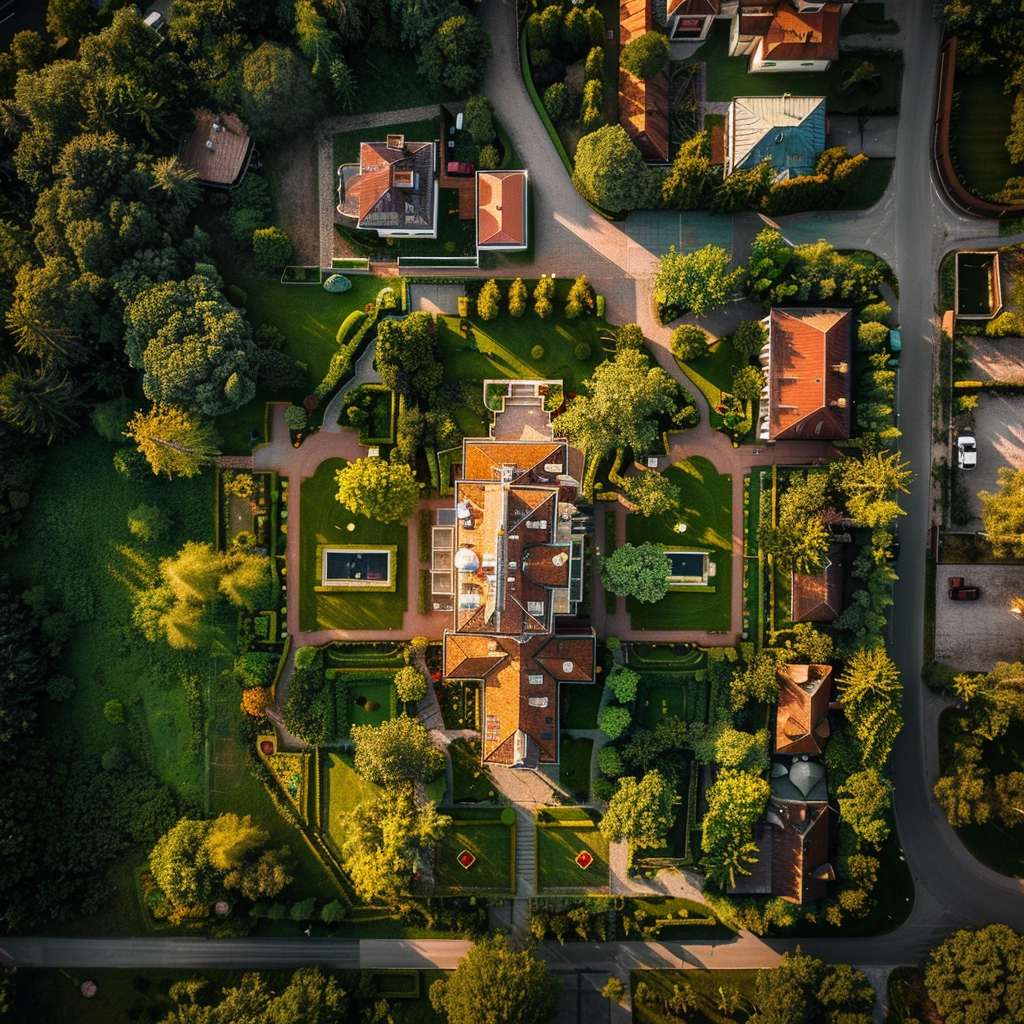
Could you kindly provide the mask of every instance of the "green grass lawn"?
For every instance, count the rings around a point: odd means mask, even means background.
[[[682,971],[660,970],[631,971],[630,978],[633,993],[641,982],[653,989],[661,1001],[673,995],[674,986],[687,986],[697,995],[694,1004],[686,1015],[687,1024],[721,1024],[725,1022],[746,1020],[749,1008],[756,995],[756,970],[688,970]],[[664,1014],[662,1004],[639,1003],[633,999],[633,1016],[636,1024],[668,1024],[677,1020],[677,1016]],[[721,989],[737,991],[742,998],[742,1008],[733,1016],[721,1013],[717,1007]],[[707,1006],[708,1013],[702,1012],[701,1006]]]
[[[361,680],[357,678],[346,679],[350,706],[351,725],[360,726],[367,725],[378,726],[391,718],[390,706],[393,683],[382,681],[365,679]],[[368,709],[363,705],[367,703],[376,704],[376,708]]]
[[[975,74],[963,74],[958,68],[955,80],[955,92],[959,97],[954,104],[950,128],[950,144],[957,173],[968,190],[983,198],[1001,190],[1009,177],[1022,174],[1020,165],[1011,163],[1005,140],[1010,131],[1013,97],[1003,94],[1007,68],[997,65]]]
[[[705,722],[707,717],[709,685],[707,681],[698,681],[695,673],[646,672],[641,674],[641,687],[638,694],[638,712],[647,728],[654,728],[663,717],[676,716],[686,722]]]
[[[596,827],[597,813],[581,808],[547,808],[539,814],[536,826],[537,891],[551,894],[556,891],[588,889],[607,891],[609,882],[608,867],[608,843]],[[576,856],[585,849],[594,859],[587,869],[580,868],[575,862]]]
[[[459,738],[453,741],[448,748],[452,763],[453,785],[452,802],[482,802],[493,798],[495,794],[494,784],[486,769],[481,764],[481,742]]]
[[[335,458],[323,461],[313,478],[303,479],[301,489],[301,518],[300,629],[307,630],[330,628],[375,630],[398,629],[402,627],[402,616],[407,607],[406,563],[407,531],[405,524],[384,524],[348,512],[335,499],[337,488],[334,473],[346,465],[345,459]],[[317,559],[317,544],[344,543],[398,545],[398,556],[392,570],[397,574],[395,591],[358,591],[330,593],[316,591],[320,577]],[[345,527],[353,522],[357,528],[350,533]]]
[[[590,729],[597,728],[597,715],[604,687],[598,683],[563,685],[561,691],[566,709],[561,718],[561,727],[568,729]]]
[[[637,515],[627,516],[627,540],[634,544],[649,542],[708,551],[716,567],[716,575],[710,581],[714,586],[714,591],[687,592],[683,590],[670,590],[663,599],[653,604],[645,604],[629,598],[627,604],[634,628],[656,630],[729,630],[731,623],[732,503],[731,476],[719,474],[709,460],[695,456],[669,467],[665,474],[682,489],[682,512],[670,517],[647,518]],[[674,526],[681,521],[689,527],[684,535],[675,532]]]
[[[711,101],[729,101],[740,96],[780,96],[786,93],[799,96],[826,96],[828,112],[853,113],[861,111],[894,111],[899,105],[899,90],[902,55],[896,55],[889,51],[851,51],[843,53],[826,72],[790,72],[763,74],[747,74],[748,57],[728,57],[729,23],[718,21],[713,26],[706,40],[693,55],[693,60],[706,63],[706,100]],[[882,85],[878,92],[870,93],[860,86],[847,96],[839,94],[839,87],[846,73],[855,69],[867,59],[882,77]]]
[[[343,836],[339,822],[342,814],[350,811],[361,802],[375,799],[382,791],[378,786],[364,779],[355,772],[353,757],[350,753],[341,753],[326,750],[322,755],[324,759],[322,763],[322,825],[325,836],[336,851],[340,851]]]
[[[563,738],[560,743],[559,785],[585,804],[589,799],[590,782],[593,741],[589,739]]]
[[[711,346],[708,355],[680,365],[697,389],[701,391],[712,405],[717,404],[721,401],[721,392],[731,392],[734,371],[745,365],[744,357],[738,354],[729,341],[723,339]],[[713,386],[708,389],[707,384]]]
[[[434,870],[436,885],[435,893],[446,891],[454,893],[473,892],[510,893],[513,888],[512,870],[513,866],[514,829],[500,821],[503,808],[461,808],[451,812],[454,822],[447,836],[435,850]],[[477,858],[468,870],[459,863],[458,857],[466,849]]]

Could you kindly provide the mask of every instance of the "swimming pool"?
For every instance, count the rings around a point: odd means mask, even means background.
[[[322,586],[389,586],[391,577],[391,552],[385,549],[379,550],[348,548],[328,548],[323,551],[322,560]]]
[[[709,577],[709,556],[707,552],[676,550],[666,550],[665,554],[669,560],[671,568],[667,579],[671,585],[706,585]]]

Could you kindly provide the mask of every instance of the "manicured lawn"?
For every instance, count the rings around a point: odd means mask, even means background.
[[[627,540],[634,544],[650,542],[696,550],[710,551],[717,574],[708,581],[715,589],[687,593],[684,589],[670,590],[663,599],[653,604],[643,604],[630,597],[626,602],[634,628],[656,630],[729,630],[731,622],[732,503],[731,476],[719,474],[709,460],[698,455],[671,466],[665,473],[682,490],[682,512],[675,516],[646,518],[638,515],[627,516]],[[674,526],[681,521],[688,525],[685,534],[676,533]]]
[[[663,717],[674,716],[688,722],[706,722],[709,685],[707,681],[699,681],[694,673],[647,672],[641,675],[641,688],[638,695],[638,715],[642,715],[646,728],[653,728]]]
[[[738,354],[729,341],[723,339],[711,346],[708,355],[680,365],[697,389],[701,391],[712,405],[720,404],[722,392],[731,392],[733,377],[733,371],[745,365],[744,358]]]
[[[680,644],[668,643],[653,644],[641,643],[630,643],[628,647],[628,659],[630,667],[640,671],[644,665],[650,665],[656,668],[679,670],[690,669],[694,670],[706,667],[707,661],[706,653],[698,647],[687,643]]]
[[[343,836],[339,822],[342,814],[350,811],[361,802],[375,799],[382,791],[378,786],[364,779],[354,771],[352,754],[324,751],[321,774],[323,790],[321,795],[322,807],[322,825],[325,835],[333,847],[340,851]]]
[[[955,90],[960,98],[953,111],[950,128],[950,143],[955,159],[955,166],[964,186],[980,197],[985,197],[1002,189],[1009,177],[1022,174],[1021,165],[1012,164],[1004,143],[1010,130],[1013,96],[1004,94],[1006,68],[997,65],[976,74],[962,74],[958,67],[955,80]]]
[[[459,317],[438,317],[438,339],[439,355],[445,363],[445,380],[483,380],[489,378],[562,379],[566,391],[578,392],[582,383],[605,358],[600,332],[609,327],[606,321],[591,316],[567,321],[562,316],[546,321],[533,314],[531,302],[525,314],[517,319],[507,314],[507,281],[501,281],[503,310],[496,319],[485,323],[469,317],[475,338],[464,338],[459,331]],[[577,359],[575,349],[580,342],[590,347],[586,359]],[[532,349],[539,344],[545,352],[539,359],[533,359]],[[564,297],[559,293],[555,308],[564,303]],[[532,293],[533,282],[526,282]]]
[[[706,63],[706,100],[711,101],[729,101],[738,96],[780,96],[786,93],[799,96],[826,96],[828,112],[855,113],[863,109],[871,111],[893,110],[899,106],[899,85],[902,56],[886,51],[848,51],[825,72],[794,72],[747,75],[748,57],[727,57],[730,24],[720,21],[713,25],[707,39],[694,54],[692,60]],[[855,70],[866,59],[883,78],[879,92],[869,93],[861,86],[845,97],[839,93],[839,87],[847,72]]]
[[[411,50],[384,49],[379,46],[366,45],[352,48],[346,55],[346,61],[354,72],[358,85],[358,92],[355,106],[358,113],[366,113],[407,109],[443,102],[458,98],[440,85],[434,85],[416,71],[416,52]]]
[[[597,728],[597,715],[604,687],[599,683],[594,684],[562,685],[561,690],[566,709],[561,719],[561,728],[572,729],[590,729]]]
[[[323,461],[312,478],[304,479],[301,486],[301,510],[300,629],[307,630],[330,628],[376,630],[397,629],[402,627],[402,616],[407,607],[406,563],[407,531],[405,524],[381,524],[361,515],[352,515],[335,500],[337,489],[334,473],[346,465],[345,459],[335,458]],[[320,577],[316,546],[326,543],[345,543],[398,545],[398,554],[391,571],[396,575],[395,591],[357,591],[333,593],[316,592]],[[354,522],[356,529],[350,532],[345,527]]]
[[[434,871],[437,891],[444,890],[455,892],[511,892],[513,888],[512,870],[513,866],[514,828],[501,822],[502,808],[466,808],[456,810],[452,815],[454,822],[447,836],[435,850]],[[458,861],[459,855],[468,849],[477,859],[467,870]]]
[[[553,893],[557,891],[588,889],[608,891],[608,843],[596,827],[597,813],[581,808],[546,808],[538,814],[536,830],[537,886],[539,892]],[[575,863],[577,855],[585,849],[595,859],[586,870]]]
[[[351,723],[356,726],[369,725],[378,726],[391,718],[391,697],[394,683],[383,681],[344,677],[348,685],[348,697],[350,708]],[[363,705],[367,703],[376,704],[376,708],[368,709]]]
[[[630,975],[631,988],[634,993],[638,984],[642,982],[653,989],[662,1000],[671,997],[675,986],[686,986],[695,992],[700,1003],[708,1007],[708,1013],[704,1013],[699,1005],[692,1005],[686,1016],[687,1024],[721,1024],[726,1021],[747,1019],[747,1012],[756,995],[756,970],[718,970],[710,971],[697,969],[682,971],[659,970],[633,971]],[[661,1013],[661,1004],[647,1005],[633,1000],[633,1016],[636,1024],[666,1024],[679,1018]],[[717,1008],[721,989],[737,991],[742,998],[742,1008],[733,1016],[724,1015]]]
[[[585,804],[589,799],[590,782],[593,741],[589,739],[563,738],[560,745],[559,784]]]
[[[481,747],[480,742],[460,738],[453,741],[448,748],[452,763],[453,779],[453,791],[451,799],[453,803],[487,801],[495,795],[494,785],[487,771],[481,764]]]

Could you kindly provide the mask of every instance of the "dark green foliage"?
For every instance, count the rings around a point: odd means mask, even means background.
[[[738,325],[730,339],[731,343],[738,354],[744,357],[749,358],[758,356],[768,339],[768,333],[766,327],[759,321],[743,321]]]
[[[493,120],[494,110],[490,101],[484,94],[477,94],[469,98],[466,102],[464,113],[464,128],[470,135],[478,146],[485,146],[493,142],[495,135]]]
[[[251,242],[255,231],[267,227],[270,223],[272,206],[267,179],[260,174],[250,173],[231,192],[231,206],[223,216],[236,242],[243,244]]]
[[[542,98],[544,107],[555,126],[560,126],[573,117],[574,113],[569,93],[564,83],[556,82],[546,88]]]
[[[670,49],[668,39],[659,32],[647,31],[631,40],[620,52],[620,65],[640,80],[648,80],[666,73],[668,69]]]
[[[243,688],[260,687],[267,687],[273,682],[277,667],[278,656],[267,652],[249,652],[240,655],[235,659],[234,666],[235,679]]]
[[[297,653],[294,671],[288,685],[287,698],[284,713],[284,722],[287,729],[295,735],[308,742],[317,745],[333,739],[335,734],[334,722],[335,704],[333,690],[327,683],[324,673],[322,651],[314,648],[299,648],[300,652],[313,651],[312,655],[302,658],[303,666]]]
[[[612,212],[620,212],[657,205],[657,195],[660,188],[660,176],[645,164],[639,152],[620,125],[601,127],[581,139],[576,151],[573,183],[584,198],[602,208]]]
[[[442,84],[458,93],[464,93],[478,87],[482,79],[484,69],[492,54],[491,38],[472,14],[459,13],[444,20],[435,34],[423,42],[417,68],[434,84]]]
[[[405,320],[388,319],[379,325],[375,364],[385,386],[405,395],[407,399],[430,399],[439,387],[443,373],[443,367],[436,357],[437,327],[431,314],[421,311],[410,314]]]
[[[273,143],[312,124],[323,110],[325,98],[324,91],[314,78],[309,68],[296,52],[289,47],[267,41],[246,56],[242,64],[240,84],[241,115],[252,137],[264,142]]]
[[[294,250],[291,238],[283,229],[276,227],[259,228],[254,232],[252,240],[253,250],[256,259],[260,266],[267,270],[282,269],[292,257]]]

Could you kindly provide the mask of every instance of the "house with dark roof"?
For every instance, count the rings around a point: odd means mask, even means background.
[[[815,574],[793,573],[791,607],[793,622],[830,622],[836,620],[842,609],[842,590],[843,576],[841,559],[835,544],[830,548],[825,565],[820,572]]]
[[[384,142],[361,142],[358,170],[351,164],[338,168],[343,196],[337,208],[341,215],[354,219],[358,230],[375,230],[380,237],[437,237],[438,198],[437,147],[436,142],[407,142],[403,134],[388,135]]]
[[[794,755],[802,754],[821,755],[829,733],[827,718],[832,687],[833,675],[831,665],[785,664],[777,668],[776,675],[779,691],[775,735],[775,753]]]
[[[766,376],[759,412],[759,437],[765,441],[790,440],[833,440],[849,438],[851,390],[850,368],[852,312],[848,310],[819,308],[801,309],[773,308],[768,319],[769,339],[760,356]]]
[[[527,225],[528,175],[526,170],[478,171],[476,177],[477,201],[477,249],[497,251],[511,251],[527,249]]]
[[[719,0],[668,0],[666,7],[666,29],[669,40],[690,41],[699,41],[706,38],[713,22],[719,13]]]
[[[179,159],[183,165],[196,171],[198,183],[219,188],[230,188],[239,183],[249,168],[254,151],[254,145],[243,122],[233,113],[214,113],[206,108],[195,111],[196,125],[194,130],[182,140],[179,149]]]
[[[620,66],[619,71],[619,122],[642,155],[645,161],[653,163],[667,163],[669,159],[669,115],[668,80],[666,75],[660,75],[648,80],[639,79]],[[651,0],[621,0],[619,9],[620,23],[620,52],[628,43],[654,28]]]
[[[752,169],[765,160],[770,161],[779,179],[814,173],[819,154],[826,148],[827,119],[825,97],[785,96],[739,97],[730,102],[726,120],[725,176],[739,169]]]
[[[852,4],[815,2],[807,0],[740,0],[730,26],[729,56],[748,56],[748,73],[761,73],[803,71],[826,71],[839,56],[839,27],[844,11]]]
[[[454,620],[444,639],[444,674],[447,679],[472,679],[481,681],[482,762],[529,768],[559,761],[559,685],[592,682],[595,676],[596,638],[592,628],[559,624],[560,617],[573,617],[583,596],[583,540],[573,532],[572,514],[580,483],[571,473],[569,443],[554,437],[541,388],[534,382],[509,382],[509,393],[488,438],[468,438],[463,441],[462,476],[455,484],[455,525],[452,551]],[[538,437],[546,421],[547,437]]]

